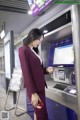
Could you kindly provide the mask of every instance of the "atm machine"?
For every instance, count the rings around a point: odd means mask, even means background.
[[[45,77],[47,84],[48,88],[46,90],[46,99],[47,107],[49,118],[49,120],[79,120],[80,116],[80,107],[79,100],[80,102],[79,92],[80,90],[79,77],[80,79],[79,75],[80,65],[79,67],[80,59],[80,49],[79,51],[80,45],[80,26],[79,28],[80,23],[80,19],[79,14],[80,6],[74,5],[72,6],[58,14],[56,18],[54,15],[53,20],[51,20],[49,23],[47,20],[47,24],[43,25],[44,26],[40,29],[43,30],[48,29],[48,33],[45,34],[45,39],[42,41],[41,48],[42,53],[41,54],[42,60],[43,58],[44,67],[51,66],[55,67],[54,68],[54,72],[53,73],[49,75],[45,75]]]
[[[72,99],[68,101],[71,101],[72,100],[73,102],[73,98],[71,98],[71,96],[74,96],[75,98],[76,92],[76,83],[75,78],[74,61],[74,50],[73,45],[72,38],[69,38],[62,40],[58,42],[58,41],[53,43],[50,48],[49,55],[48,66],[52,66],[54,67],[54,71],[51,75],[51,77],[53,81],[52,85],[48,86],[49,89],[55,89],[56,93],[58,92],[59,95],[59,92],[57,91],[61,91],[62,99],[65,99],[67,97],[68,100],[69,98],[65,95],[70,95],[70,98]],[[50,111],[49,113],[50,120],[59,120],[59,116],[61,119],[62,120],[77,120],[77,116],[76,112],[69,108],[63,105],[58,103],[58,101],[55,102],[55,101],[52,102],[51,100],[47,98],[47,104],[48,104],[50,103],[51,105],[52,110],[47,110]],[[48,105],[48,109],[50,106]],[[52,111],[54,112],[51,113],[51,111]],[[52,114],[51,116],[50,113]]]

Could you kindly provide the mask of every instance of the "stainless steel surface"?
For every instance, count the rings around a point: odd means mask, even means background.
[[[72,8],[72,27],[73,41],[74,45],[75,59],[75,70],[76,80],[77,94],[78,109],[78,120],[80,120],[80,5],[73,5]]]
[[[78,109],[77,99],[76,95],[73,95],[64,91],[65,90],[60,90],[53,87],[57,84],[51,80],[49,80],[47,81],[48,89],[46,89],[46,97],[47,97],[53,100],[54,101],[55,101],[67,107],[72,109],[76,112],[78,112],[78,110],[77,107]]]
[[[45,35],[45,39],[46,41],[52,43],[50,42],[55,42],[57,40],[65,39],[72,36],[72,32],[71,25],[73,24],[69,23],[65,25],[60,27],[61,28],[57,28],[57,29],[50,32],[46,34]]]
[[[47,21],[45,20],[45,21],[45,22],[41,24],[39,28],[41,28],[52,21],[59,17],[63,14],[70,10],[71,10],[71,5],[67,4],[61,5],[63,4],[59,4],[58,6],[53,9],[52,9],[51,13],[49,13],[51,16]],[[46,16],[45,15],[45,18],[46,20],[46,17],[47,17],[50,15],[48,15]],[[52,13],[53,13],[53,14],[52,15]]]

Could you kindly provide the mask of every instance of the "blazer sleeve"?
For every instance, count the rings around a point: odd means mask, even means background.
[[[44,73],[44,74],[48,74],[50,73],[46,71],[46,68],[48,67],[44,68],[43,67]]]
[[[44,68],[44,67],[42,62],[42,66],[44,73],[45,74],[49,74],[46,70],[47,67]]]
[[[34,83],[32,79],[32,77],[30,73],[30,70],[28,62],[29,62],[28,55],[27,53],[26,55],[26,50],[19,48],[19,55],[21,66],[23,76],[24,82],[24,87],[28,88],[27,89],[28,92],[29,90],[30,96],[31,98],[31,94],[35,93],[36,91],[36,89]]]

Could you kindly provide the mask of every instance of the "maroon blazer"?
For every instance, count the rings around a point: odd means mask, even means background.
[[[31,51],[30,47],[26,46],[23,46],[19,48],[19,55],[21,66],[22,71],[24,80],[24,87],[28,88],[27,89],[28,95],[31,99],[31,94],[36,93],[34,92],[38,93],[44,91],[45,87],[45,86],[44,71],[42,65],[41,67],[41,63],[38,57]]]

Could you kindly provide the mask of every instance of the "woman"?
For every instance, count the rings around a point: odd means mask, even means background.
[[[48,117],[46,108],[45,95],[45,87],[44,72],[45,70],[43,68],[42,61],[40,57],[33,49],[33,47],[35,48],[39,46],[44,37],[43,33],[38,29],[36,28],[34,29],[32,29],[29,33],[27,37],[23,41],[24,45],[23,46],[19,48],[19,55],[21,66],[22,71],[24,80],[24,85],[27,89],[27,93],[32,104],[34,108],[34,111],[36,115],[36,120],[48,120]],[[48,67],[46,70],[46,72],[50,73],[53,72],[53,68],[52,67]],[[38,109],[37,107],[39,100],[42,104],[43,102],[43,105],[41,109]]]

